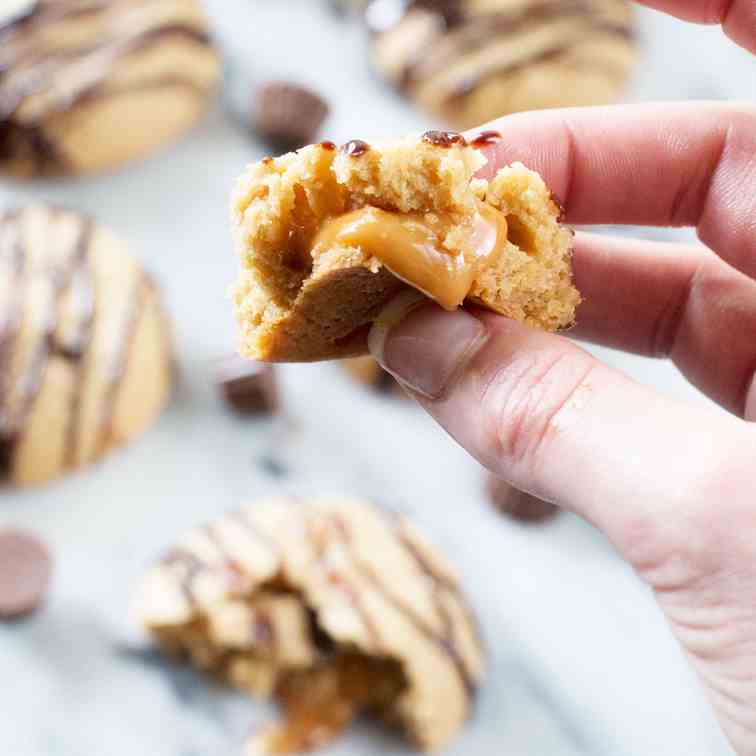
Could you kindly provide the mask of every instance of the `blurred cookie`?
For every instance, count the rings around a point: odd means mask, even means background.
[[[345,371],[357,382],[382,394],[389,394],[404,398],[408,398],[407,394],[393,376],[382,368],[375,359],[370,356],[362,356],[344,360],[342,364]]]
[[[69,211],[42,205],[0,214],[0,479],[9,484],[39,483],[88,464],[111,448],[139,434],[156,418],[168,398],[172,377],[168,329],[155,286],[117,238],[89,219]]]
[[[374,0],[368,11],[368,20],[373,30],[373,58],[376,68],[406,95],[460,129],[472,127],[508,113],[554,107],[603,104],[615,101],[623,90],[636,57],[635,28],[632,9],[625,0]]]
[[[491,181],[472,178],[487,161],[477,147],[501,137],[489,131],[469,143],[458,133],[434,131],[382,144],[353,140],[339,148],[329,141],[251,165],[237,182],[232,199],[232,223],[242,271],[235,289],[236,314],[241,327],[241,352],[248,357],[265,361],[304,361],[356,356],[367,353],[366,336],[373,321],[392,297],[412,286],[450,310],[467,300],[540,328],[555,330],[572,324],[579,298],[571,277],[572,232],[560,223],[561,211],[540,176],[517,163],[501,169]]]
[[[391,725],[399,725],[423,749],[437,749],[449,743],[471,713],[472,695],[483,675],[484,660],[477,629],[452,567],[404,518],[392,516],[364,502],[331,498],[306,501],[266,499],[187,534],[171,552],[147,574],[135,598],[135,615],[167,650],[188,654],[193,663],[256,695],[274,695],[285,712],[284,722],[256,733],[248,744],[246,754],[297,753],[322,745],[340,734],[353,718],[367,711]]]
[[[0,21],[0,172],[22,177],[83,173],[112,168],[143,156],[186,131],[202,114],[219,77],[219,62],[210,42],[206,21],[198,0],[157,0],[147,3],[137,0],[39,0],[22,13]]]

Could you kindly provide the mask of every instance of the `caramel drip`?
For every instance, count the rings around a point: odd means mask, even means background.
[[[23,234],[24,215],[22,211],[0,217],[0,229],[16,236],[10,250],[0,248],[0,263],[10,258],[11,294],[4,303],[0,323],[0,435],[0,481],[13,478],[15,451],[23,438],[26,425],[37,398],[44,385],[47,368],[51,359],[65,360],[76,373],[66,417],[65,441],[62,463],[63,468],[76,467],[79,442],[81,399],[88,382],[87,378],[94,355],[90,353],[95,315],[95,293],[90,257],[94,223],[82,218],[71,249],[62,251],[61,262],[31,272],[26,264],[29,254]],[[45,275],[50,285],[50,295],[47,301],[43,329],[19,375],[14,379],[11,372],[17,350],[17,340],[26,306],[25,295],[28,284],[35,275]],[[135,293],[127,308],[129,314],[116,335],[116,354],[104,403],[104,423],[106,427],[111,412],[110,403],[116,400],[119,387],[128,368],[128,355],[134,321],[141,307],[141,299]],[[59,334],[61,309],[65,300],[71,326],[64,334]],[[66,211],[49,209],[50,217]],[[140,273],[139,287],[144,288],[144,280]]]
[[[447,234],[461,230],[434,213],[393,213],[373,207],[366,207],[324,222],[313,243],[313,255],[336,246],[359,247],[365,254],[377,258],[396,276],[434,299],[444,308],[452,310],[459,306],[467,296],[480,269],[502,251],[507,239],[507,223],[502,213],[483,203],[479,203],[478,209],[466,230],[465,246],[460,250],[450,250],[445,247]]]
[[[177,75],[158,77],[119,87],[108,86],[108,77],[119,61],[168,37],[179,37],[202,46],[208,46],[211,40],[206,32],[187,24],[173,23],[125,31],[121,37],[104,36],[99,40],[88,39],[76,47],[55,51],[45,51],[34,37],[35,31],[78,16],[112,12],[113,3],[99,2],[58,7],[63,3],[43,3],[28,17],[23,18],[0,31],[0,160],[12,157],[14,150],[29,153],[35,157],[37,171],[65,169],[65,161],[56,145],[43,130],[45,119],[52,114],[69,109],[73,104],[155,87],[181,86],[197,90],[191,77]],[[33,116],[23,116],[19,111],[28,98],[48,93],[48,102]],[[56,81],[61,72],[73,73],[73,87],[70,81],[59,92],[55,91]]]
[[[343,543],[349,548],[351,561],[365,580],[380,594],[387,603],[408,619],[413,626],[425,637],[440,648],[453,664],[468,699],[472,697],[475,688],[475,684],[455,644],[453,623],[440,596],[442,591],[458,594],[456,587],[449,587],[448,583],[440,583],[433,572],[423,569],[423,574],[430,578],[433,585],[433,593],[436,612],[445,628],[445,633],[439,633],[424,620],[414,609],[398,595],[390,590],[371,566],[359,558],[353,547],[351,535],[346,521],[337,515],[333,515],[332,520],[335,530],[341,535]],[[401,538],[397,540],[406,549],[406,545]],[[413,561],[417,562],[413,556]]]
[[[597,18],[593,19],[595,12],[591,4],[585,0],[544,0],[514,12],[501,11],[469,15],[455,12],[452,24],[445,15],[447,29],[453,30],[450,37],[432,50],[422,49],[405,64],[399,79],[400,88],[410,89],[415,85],[439,73],[446,67],[453,65],[462,55],[475,52],[495,39],[518,33],[529,26],[555,19],[576,18],[589,18],[587,31],[596,31],[629,39],[633,36],[630,24],[612,24]],[[485,78],[518,69],[539,62],[538,56],[529,56],[506,66],[486,72],[478,78],[468,80],[467,88],[471,90]],[[568,50],[572,45],[563,43],[552,48],[560,53]]]

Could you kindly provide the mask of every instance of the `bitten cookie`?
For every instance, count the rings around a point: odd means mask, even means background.
[[[386,303],[397,293],[412,285],[450,310],[468,300],[540,328],[554,330],[571,325],[580,298],[571,281],[572,232],[560,223],[560,210],[540,176],[518,163],[502,169],[490,182],[472,177],[487,161],[477,147],[501,137],[489,131],[469,144],[459,133],[431,132],[380,145],[354,140],[338,148],[329,141],[251,165],[237,182],[232,199],[232,225],[242,268],[234,296],[241,333],[241,350],[247,357],[270,361],[305,361],[364,355],[368,329]]]
[[[603,104],[615,101],[624,87],[636,56],[633,13],[626,0],[436,0],[374,0],[367,17],[375,33],[373,37],[373,58],[376,68],[406,95],[458,128],[469,128],[508,113],[553,107]]]
[[[206,21],[197,0],[112,0],[39,0],[27,3],[27,12],[0,16],[0,172],[21,177],[84,173],[112,168],[145,155],[187,130],[202,114],[219,77],[219,61],[209,41]]]
[[[132,258],[121,241],[89,219],[69,211],[40,205],[0,214],[0,479],[9,484],[39,483],[93,462],[111,448],[141,433],[156,418],[169,396],[172,374],[168,327],[154,285]]]
[[[298,753],[332,740],[359,714],[369,712],[392,725],[400,725],[417,745],[425,749],[441,748],[453,738],[470,714],[473,692],[483,676],[484,660],[475,622],[451,566],[403,517],[392,516],[364,502],[326,498],[309,501],[266,499],[190,533],[148,573],[138,591],[134,607],[137,618],[168,651],[186,653],[197,667],[213,672],[254,695],[274,695],[285,711],[285,721],[254,734],[246,754]]]

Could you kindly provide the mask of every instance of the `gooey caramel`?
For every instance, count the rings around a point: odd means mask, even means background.
[[[507,241],[508,226],[505,215],[489,205],[479,202],[477,210],[467,225],[461,227],[464,236],[462,245],[455,243],[455,249],[449,249],[446,235],[461,228],[448,219],[434,213],[404,213],[390,212],[374,207],[367,207],[327,220],[313,240],[313,255],[335,246],[359,247],[367,254],[376,258],[396,276],[435,300],[446,310],[455,310],[466,298],[480,269],[499,254]]]

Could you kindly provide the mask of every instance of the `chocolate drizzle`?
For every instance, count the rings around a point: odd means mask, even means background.
[[[351,533],[345,519],[335,514],[331,519],[334,530],[340,535],[344,544],[349,548],[351,561],[360,574],[385,601],[406,618],[422,635],[435,644],[450,658],[469,700],[477,686],[455,643],[453,622],[445,603],[445,594],[458,595],[458,588],[428,566],[427,561],[419,559],[416,549],[409,549],[407,540],[401,537],[397,537],[397,542],[408,552],[413,562],[418,565],[425,576],[431,581],[436,612],[444,628],[444,632],[440,633],[435,629],[402,598],[399,592],[391,591],[371,565],[360,558],[352,547]],[[394,524],[388,524],[392,531],[396,531]]]
[[[58,209],[47,208],[0,215],[0,266],[10,278],[7,296],[0,304],[0,376],[0,480],[13,479],[16,454],[36,401],[44,387],[48,368],[52,360],[64,360],[75,371],[66,416],[66,425],[61,464],[63,468],[75,467],[79,461],[82,394],[87,390],[88,374],[94,356],[91,351],[95,315],[95,287],[90,259],[93,234],[93,222]],[[102,412],[105,428],[109,428],[112,414],[111,406],[117,399],[127,367],[134,322],[141,308],[141,293],[145,287],[144,277],[140,273],[132,295],[126,307],[127,314],[116,333],[116,357],[112,366]],[[53,226],[60,220],[74,222],[77,226],[67,249],[61,249],[54,256],[45,249],[32,267],[32,252],[24,226],[29,222],[49,223],[40,234],[54,250],[61,232]],[[21,353],[18,338],[22,325],[29,317],[27,299],[32,283],[47,287],[42,324],[31,349]],[[28,220],[29,212],[37,213],[37,217]]]
[[[422,137],[422,141],[432,145],[444,148],[450,148],[454,146],[466,146],[467,142],[463,136],[456,132],[432,130],[424,133]]]
[[[348,142],[341,146],[340,151],[345,154],[351,157],[359,157],[367,153],[371,148],[367,142],[357,139]]]
[[[499,131],[492,130],[486,130],[477,135],[470,143],[471,147],[478,148],[499,142],[503,138]]]
[[[482,12],[465,11],[460,2],[436,2],[432,0],[414,0],[409,9],[418,8],[438,14],[443,22],[443,30],[429,44],[424,45],[406,60],[398,78],[400,89],[408,90],[455,66],[463,56],[476,53],[487,45],[548,23],[572,19],[584,19],[584,26],[578,38],[572,36],[562,39],[544,51],[539,51],[501,65],[494,64],[482,65],[474,73],[466,75],[461,84],[453,86],[452,99],[467,96],[483,81],[492,76],[502,75],[565,54],[582,41],[586,33],[602,34],[630,41],[633,36],[631,22],[623,23],[611,22],[598,13],[594,5],[586,0],[534,0],[517,9]]]
[[[177,37],[199,46],[208,47],[211,40],[204,30],[188,23],[161,18],[146,25],[137,6],[132,18],[127,3],[119,16],[114,16],[114,3],[93,1],[86,3],[39,3],[32,14],[0,30],[0,162],[18,159],[30,162],[35,173],[54,174],[67,171],[65,155],[46,127],[49,118],[79,104],[140,90],[179,86],[195,90],[201,97],[205,93],[187,72],[146,78],[133,83],[118,86],[110,82],[111,74],[120,61],[170,37]],[[108,14],[108,29],[116,29],[116,35],[98,31],[98,37],[87,35],[73,47],[44,49],[51,25],[98,13]]]

